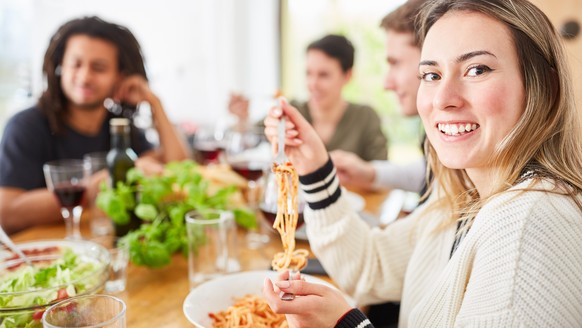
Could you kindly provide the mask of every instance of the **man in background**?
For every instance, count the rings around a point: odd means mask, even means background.
[[[404,116],[411,117],[418,115],[416,104],[416,96],[420,81],[418,77],[418,67],[421,50],[414,33],[415,29],[414,20],[425,0],[410,0],[384,17],[380,23],[385,32],[385,42],[386,60],[390,67],[384,81],[384,89],[394,91],[398,97],[401,112]],[[401,189],[414,192],[422,193],[425,186],[425,177],[426,163],[424,158],[405,165],[400,165],[387,161],[378,161],[366,162],[354,155],[340,151],[333,151],[331,156],[338,173],[338,177],[343,185],[352,186],[364,189]]]
[[[9,234],[39,224],[63,222],[57,200],[46,188],[42,165],[49,161],[61,159],[82,159],[86,153],[109,151],[110,146],[109,119],[114,116],[104,106],[105,99],[110,98],[117,102],[136,105],[142,102],[150,103],[154,124],[159,136],[159,146],[155,147],[147,141],[143,132],[133,127],[131,145],[140,157],[135,165],[145,170],[159,171],[163,162],[186,159],[189,155],[188,148],[169,120],[159,99],[149,87],[140,46],[133,34],[125,27],[104,21],[95,16],[72,20],[62,25],[52,37],[44,57],[43,74],[46,81],[46,87],[36,106],[17,113],[7,122],[0,147],[0,224]],[[99,179],[94,178],[86,193],[89,198],[95,197],[98,190]]]

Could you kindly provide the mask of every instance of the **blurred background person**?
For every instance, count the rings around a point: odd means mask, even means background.
[[[386,160],[388,152],[387,139],[381,128],[381,120],[377,113],[368,105],[357,104],[346,101],[342,95],[342,89],[351,81],[355,50],[351,42],[343,36],[337,35],[327,35],[322,38],[313,42],[307,47],[306,58],[306,69],[307,87],[311,96],[306,102],[290,101],[314,127],[329,151],[339,149],[352,154],[363,161],[380,160]],[[242,125],[247,123],[249,116],[249,101],[244,95],[232,94],[229,101],[229,111],[238,117]]]
[[[155,128],[159,136],[159,146],[155,147],[146,140],[144,132],[132,127],[131,146],[140,157],[135,166],[152,171],[159,171],[163,162],[185,159],[190,155],[185,143],[169,120],[159,99],[149,87],[140,46],[132,33],[125,27],[104,21],[97,17],[87,17],[72,20],[62,25],[52,37],[44,57],[43,72],[47,85],[42,95],[35,106],[15,114],[6,125],[0,149],[0,223],[7,232],[14,232],[38,224],[63,221],[54,195],[47,190],[42,167],[45,162],[60,159],[81,159],[87,153],[108,151],[110,147],[109,120],[113,116],[104,106],[105,99],[110,98],[117,102],[137,105],[142,102],[149,103]],[[87,192],[88,197],[95,197],[100,179],[94,179]]]
[[[420,81],[418,77],[418,66],[420,55],[420,46],[415,38],[414,20],[426,0],[410,0],[385,16],[380,23],[385,33],[385,56],[389,69],[384,80],[384,88],[394,92],[398,98],[402,115],[409,117],[417,116],[416,97]],[[366,189],[400,189],[422,194],[425,190],[426,162],[424,158],[405,164],[397,164],[391,161],[379,160],[367,162],[349,153],[339,150],[329,152],[336,167],[340,181],[343,185]]]

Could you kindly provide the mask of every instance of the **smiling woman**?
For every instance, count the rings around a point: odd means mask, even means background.
[[[493,174],[490,164],[491,156],[500,143],[517,124],[524,111],[524,90],[517,53],[509,28],[487,15],[470,12],[452,12],[446,14],[434,24],[428,33],[423,47],[419,69],[421,83],[419,88],[418,109],[432,146],[436,149],[440,162],[449,169],[465,169],[482,197],[491,193],[487,186]],[[489,31],[478,38],[470,38],[482,29],[482,25],[487,25]],[[444,37],[454,32],[461,39],[469,42],[459,42],[455,39]],[[464,28],[459,32],[457,24],[463,24]]]
[[[286,131],[286,153],[299,173],[308,206],[304,213],[311,248],[332,278],[362,304],[401,300],[400,327],[467,326],[494,327],[544,326],[579,327],[582,323],[581,281],[576,273],[582,262],[582,183],[582,130],[573,98],[569,71],[558,35],[542,12],[527,0],[433,0],[428,2],[419,19],[418,37],[422,44],[419,72],[421,79],[417,100],[419,112],[426,130],[428,163],[434,174],[433,193],[408,219],[398,220],[382,230],[368,228],[350,207],[339,186],[334,168],[313,130],[294,108],[286,106],[269,114],[265,130],[271,141],[276,142],[275,127],[282,114],[294,125]],[[275,312],[286,313],[288,321],[307,328],[337,323],[336,327],[371,326],[363,315],[332,294],[325,294],[320,287],[301,281],[277,281],[276,285],[284,292],[303,295],[291,302],[280,302],[269,281],[265,283],[264,294]]]

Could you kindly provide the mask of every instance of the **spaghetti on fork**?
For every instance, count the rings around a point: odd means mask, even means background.
[[[281,239],[284,251],[277,253],[272,261],[272,266],[274,270],[281,271],[288,269],[301,270],[307,265],[307,257],[309,253],[306,249],[299,249],[295,250],[295,232],[297,227],[299,215],[298,206],[298,187],[299,181],[297,173],[291,162],[287,161],[282,163],[274,163],[272,169],[276,176],[278,187],[278,202],[276,218],[272,227],[279,232]]]

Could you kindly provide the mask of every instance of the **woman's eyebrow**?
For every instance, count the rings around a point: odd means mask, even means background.
[[[479,51],[474,51],[460,55],[455,60],[456,63],[460,63],[468,60],[472,58],[477,56],[486,55],[491,56],[497,58],[494,54],[488,51],[484,50],[477,50]],[[437,62],[432,60],[424,60],[419,63],[419,66],[437,66]]]
[[[461,55],[458,58],[457,56],[456,62],[459,63],[463,62],[477,56],[486,55],[491,56],[497,58],[494,54],[488,51],[484,50],[477,50],[479,51],[474,51]]]

